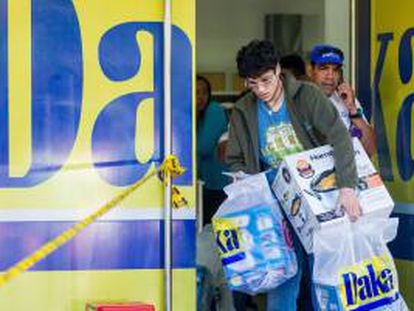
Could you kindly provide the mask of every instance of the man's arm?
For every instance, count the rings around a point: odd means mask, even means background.
[[[376,138],[375,133],[371,125],[367,121],[362,114],[358,113],[358,109],[361,109],[361,106],[356,98],[353,90],[351,86],[347,83],[343,83],[338,86],[338,92],[342,99],[351,119],[351,123],[355,126],[360,129],[362,133],[361,142],[365,150],[370,157],[376,152]]]
[[[360,139],[363,146],[365,150],[370,157],[375,154],[377,149],[376,144],[376,138],[375,133],[371,125],[368,123],[362,118],[352,118],[351,121],[353,125],[360,129],[362,133],[362,137]]]
[[[351,118],[351,120],[352,124],[361,130],[362,135],[360,139],[361,142],[365,150],[370,157],[374,155],[375,154],[377,150],[376,141],[376,136],[373,128],[363,116],[363,114],[361,118],[360,116],[357,109],[356,109],[349,112],[351,116],[358,116]]]

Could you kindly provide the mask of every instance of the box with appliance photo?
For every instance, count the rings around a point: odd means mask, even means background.
[[[296,231],[304,247],[308,253],[312,253],[313,232],[324,226],[333,225],[344,218],[345,211],[337,207],[337,201],[339,193],[336,183],[333,150],[330,145],[317,148],[285,157],[280,166],[271,187],[284,210],[287,217]],[[364,215],[375,215],[388,217],[393,209],[394,204],[382,180],[359,141],[354,138],[353,143],[358,176],[357,195]]]

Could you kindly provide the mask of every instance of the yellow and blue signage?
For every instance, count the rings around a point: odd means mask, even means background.
[[[0,271],[5,270],[34,251],[159,166],[165,157],[163,137],[163,83],[163,1],[107,0],[24,0],[20,1],[0,0]],[[141,301],[154,304],[159,311],[163,308],[163,283],[162,279],[164,238],[163,227],[163,183],[154,178],[128,197],[114,210],[18,278],[0,289],[0,310],[56,310],[83,310],[86,301]],[[174,213],[173,228],[173,304],[175,310],[191,310],[195,308],[195,219],[193,206],[194,198],[194,156],[193,95],[195,2],[191,0],[176,0],[172,6],[172,143],[173,152],[187,171],[175,180],[189,202],[190,208],[185,207]]]
[[[404,303],[398,290],[398,278],[395,272],[394,264],[387,253],[382,256],[375,256],[347,267],[343,267],[338,273],[338,278],[336,281],[338,285],[315,284],[315,290],[318,301],[319,308],[323,310],[354,311],[358,311],[392,309],[399,310]]]
[[[344,310],[369,310],[389,305],[398,300],[399,296],[397,284],[394,283],[398,281],[393,269],[393,263],[387,255],[379,257],[373,257],[351,267],[344,268],[340,275],[340,295]]]
[[[223,266],[225,266],[245,259],[246,255],[242,244],[241,233],[238,225],[233,220],[224,218],[220,218],[216,219],[213,219],[213,223],[214,231],[216,239],[216,243],[218,248]]]
[[[358,66],[358,87],[360,96],[371,116],[374,126],[377,138],[379,170],[396,204],[394,214],[399,217],[400,224],[397,238],[390,245],[391,252],[395,258],[399,273],[402,294],[410,307],[414,309],[414,292],[413,288],[414,268],[414,209],[414,172],[412,114],[414,95],[413,89],[414,83],[413,66],[414,62],[412,41],[414,34],[414,25],[411,13],[414,7],[414,3],[409,0],[400,0],[391,2],[386,0],[362,0],[357,2],[359,17],[358,41],[359,47],[356,61]]]

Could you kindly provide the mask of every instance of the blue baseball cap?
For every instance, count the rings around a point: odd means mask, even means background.
[[[333,64],[342,65],[344,60],[344,56],[342,51],[338,48],[334,46],[330,45],[315,45],[311,52],[311,63],[314,64],[318,65],[327,64]]]

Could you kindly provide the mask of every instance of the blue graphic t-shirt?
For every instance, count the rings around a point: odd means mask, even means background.
[[[257,108],[259,136],[260,158],[265,165],[275,168],[286,155],[304,151],[302,146],[297,138],[291,123],[286,104],[286,100],[283,101],[279,110],[275,112],[268,108],[267,104],[263,100],[258,100]]]

